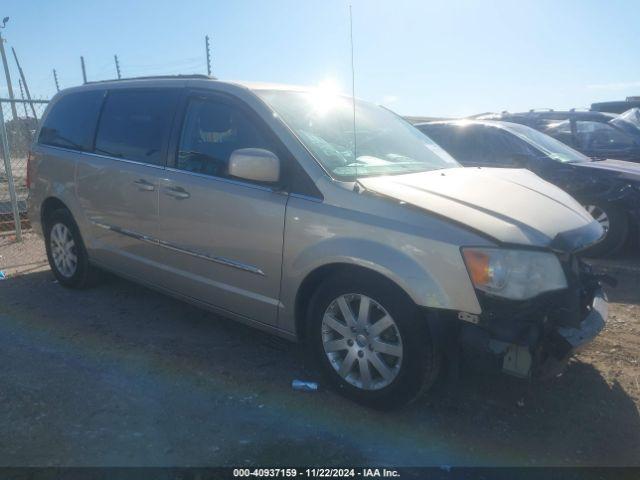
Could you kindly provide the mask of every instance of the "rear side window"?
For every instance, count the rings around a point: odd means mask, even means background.
[[[38,143],[81,151],[91,151],[96,122],[104,95],[104,91],[87,91],[67,94],[54,104],[45,119],[40,132]]]
[[[174,90],[157,90],[113,91],[108,94],[98,126],[95,149],[95,153],[156,165],[164,165],[162,154],[171,126],[178,93]]]

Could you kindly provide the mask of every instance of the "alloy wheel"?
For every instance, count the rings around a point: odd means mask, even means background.
[[[403,355],[403,345],[399,330],[393,318],[378,302],[367,296],[359,294],[345,294],[333,300],[324,313],[322,323],[322,338],[324,351],[331,365],[340,376],[351,385],[364,390],[379,390],[391,384],[399,373]]]
[[[609,217],[605,211],[601,208],[596,205],[585,205],[584,207],[591,215],[602,227],[606,235],[610,228],[610,221]]]
[[[76,272],[78,264],[78,260],[76,246],[71,232],[67,226],[62,223],[57,223],[51,228],[50,241],[51,254],[56,268],[61,275],[67,278],[72,277]]]

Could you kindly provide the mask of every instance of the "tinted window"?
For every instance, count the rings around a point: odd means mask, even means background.
[[[540,125],[539,130],[568,145],[576,147],[571,127],[570,120],[563,120],[561,121],[550,121]]]
[[[578,142],[581,147],[585,149],[603,150],[610,149],[623,149],[633,147],[634,143],[632,139],[625,133],[617,130],[610,125],[598,122],[588,121],[578,121],[576,125]]]
[[[176,168],[202,174],[224,177],[228,177],[228,163],[232,152],[238,149],[247,148],[261,148],[269,150],[275,153],[273,146],[256,127],[255,123],[241,110],[229,104],[205,99],[191,99],[188,105],[181,135]]]
[[[169,134],[177,97],[177,93],[173,90],[136,90],[134,91],[113,91],[108,94],[98,126],[95,149],[96,153],[157,165],[163,165],[162,150]]]
[[[430,125],[426,126],[420,126],[419,129],[457,160],[463,164],[470,162],[473,149],[469,143],[465,142],[459,128],[453,126],[437,125]]]
[[[520,156],[529,156],[534,152],[525,142],[502,130],[497,128],[474,125],[459,125],[443,126],[437,125],[432,127],[428,127],[424,130],[432,139],[446,150],[455,158],[464,165],[484,165],[502,167],[514,166],[516,158]]]
[[[85,91],[67,94],[54,104],[45,119],[40,132],[39,143],[82,151],[91,151],[96,122],[105,91]]]

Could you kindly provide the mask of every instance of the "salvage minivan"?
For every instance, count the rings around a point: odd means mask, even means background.
[[[44,238],[50,266],[60,285],[76,288],[86,286],[97,269],[101,268],[277,335],[306,342],[327,382],[352,399],[382,409],[405,403],[430,387],[445,367],[455,371],[465,360],[523,378],[536,377],[554,370],[603,329],[608,306],[597,277],[575,255],[601,238],[603,228],[569,195],[524,169],[464,168],[420,131],[386,109],[320,89],[224,82],[198,75],[99,82],[61,91],[51,102],[42,119],[28,164],[30,220]]]

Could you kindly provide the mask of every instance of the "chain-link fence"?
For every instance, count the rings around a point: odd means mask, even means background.
[[[0,164],[0,235],[13,234],[20,238],[22,229],[30,228],[27,218],[27,159],[30,146],[33,141],[38,121],[41,117],[49,101],[43,100],[37,100],[29,101],[4,99],[0,98],[0,150],[2,157]]]

